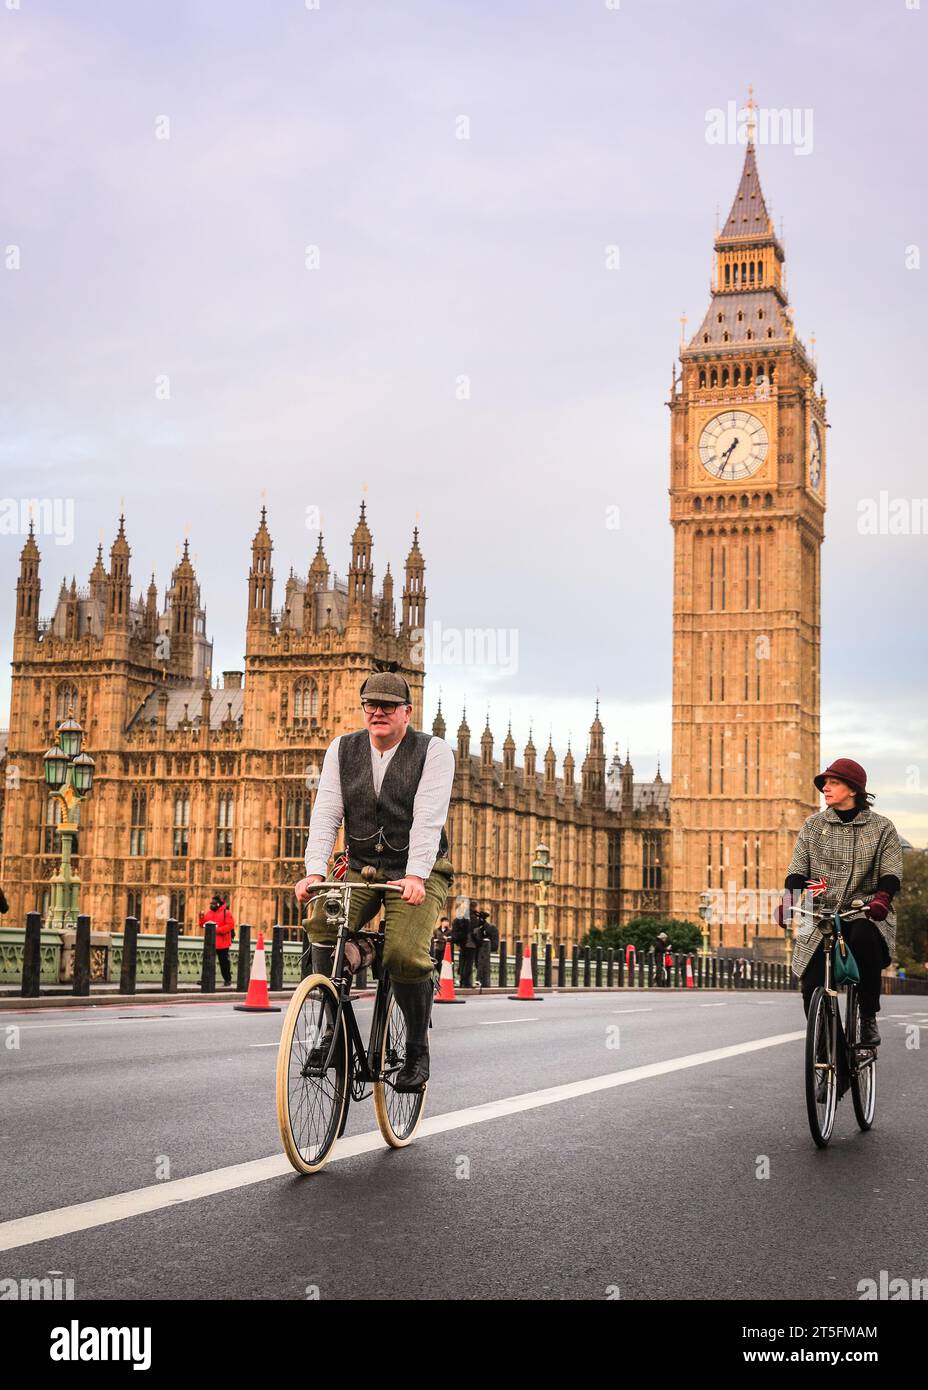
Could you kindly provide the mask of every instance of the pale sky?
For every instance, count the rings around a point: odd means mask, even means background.
[[[598,691],[608,743],[629,744],[637,776],[670,775],[672,534],[668,519],[668,393],[683,311],[693,332],[707,306],[716,209],[726,215],[740,176],[743,146],[707,141],[709,113],[754,92],[760,108],[795,112],[793,143],[758,143],[759,177],[785,242],[789,293],[800,338],[814,334],[831,427],[823,589],[823,759],[852,755],[867,767],[877,804],[915,844],[928,844],[928,729],[923,605],[928,568],[928,518],[914,504],[928,493],[923,457],[926,200],[924,172],[926,6],[842,0],[759,9],[708,0],[599,0],[385,3],[74,3],[27,1],[0,11],[2,147],[2,499],[73,499],[73,534],[41,535],[44,617],[65,575],[85,584],[101,537],[107,554],[123,505],[136,593],[154,570],[161,591],[188,534],[215,644],[214,670],[242,667],[247,567],[263,493],[275,546],[276,606],[290,567],[306,574],[321,514],[329,563],[344,575],[361,496],[367,499],[378,588],[387,560],[398,576],[418,517],[432,625],[501,633],[496,665],[432,662],[426,687],[429,723],[440,686],[451,732],[466,698],[475,747],[489,706],[498,749],[510,715],[520,751],[533,718],[535,743],[582,754]],[[14,590],[23,535],[0,513],[1,722],[7,721]],[[922,532],[861,536],[858,508],[883,490]]]

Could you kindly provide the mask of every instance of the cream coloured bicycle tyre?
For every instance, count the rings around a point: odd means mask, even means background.
[[[424,1108],[428,1082],[420,1092],[401,1093],[396,1091],[389,1082],[375,1082],[372,1087],[376,1117],[381,1133],[389,1146],[395,1148],[405,1147],[412,1141],[418,1129]],[[396,1014],[402,1020],[402,1014],[391,991],[379,1060],[380,1070],[385,1071],[387,1062],[387,1047],[391,1032],[391,1023]],[[405,1042],[405,1020],[401,1025]]]
[[[276,1082],[277,1120],[285,1152],[293,1168],[306,1175],[318,1172],[330,1157],[340,1130],[347,1095],[348,1079],[348,1039],[344,1017],[340,1024],[340,1041],[335,1054],[334,1077],[324,1085],[325,1078],[319,1077],[320,1086],[312,1087],[312,1078],[301,1078],[301,1070],[306,1054],[307,1036],[299,1030],[305,1025],[304,1014],[309,996],[314,995],[321,1001],[324,996],[330,996],[330,1003],[324,1005],[327,1020],[334,1018],[339,996],[327,975],[310,974],[296,987],[283,1022],[277,1059]],[[299,1122],[301,1111],[305,1111],[306,1096],[317,1094],[327,1116],[324,1135],[318,1144],[308,1146],[304,1135],[294,1130],[294,1118]],[[310,1084],[303,1086],[301,1101],[299,1079]]]

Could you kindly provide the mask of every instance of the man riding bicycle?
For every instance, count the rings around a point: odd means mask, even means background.
[[[900,839],[892,821],[871,811],[872,794],[866,791],[867,773],[855,760],[839,758],[813,780],[823,794],[827,809],[808,818],[800,829],[784,886],[796,904],[804,891],[812,890],[816,916],[849,910],[854,899],[867,899],[867,918],[848,922],[843,932],[861,973],[858,989],[861,1023],[861,1044],[875,1048],[881,1041],[875,1017],[880,1008],[881,970],[890,963],[895,947],[896,925],[891,901],[902,885],[902,853]],[[800,978],[806,1017],[814,990],[824,983],[824,953],[821,935],[817,931],[796,938],[791,971]],[[783,926],[788,924],[792,907],[784,904],[780,913]]]
[[[392,981],[394,995],[407,1026],[406,1061],[393,1084],[398,1091],[420,1091],[429,1077],[428,1030],[433,994],[430,946],[435,920],[444,906],[453,876],[445,827],[455,768],[454,754],[445,740],[408,728],[412,707],[409,685],[399,673],[375,672],[360,687],[365,729],[335,738],[326,752],[311,818],[305,856],[307,875],[294,887],[298,903],[306,902],[315,884],[323,881],[339,828],[344,820],[348,865],[345,881],[363,885],[362,868],[375,868],[375,883],[393,882],[403,893],[387,894],[361,886],[352,891],[349,929],[356,932],[385,906],[383,963]],[[308,925],[314,971],[330,976],[336,932],[327,922],[322,895],[318,895]]]

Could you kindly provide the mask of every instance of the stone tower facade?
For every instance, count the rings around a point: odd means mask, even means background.
[[[784,253],[761,193],[753,141],[749,138],[740,181],[730,213],[717,237],[710,305],[697,332],[682,347],[671,393],[671,522],[674,529],[672,843],[674,916],[694,920],[703,894],[712,893],[711,940],[714,945],[748,946],[756,934],[771,936],[769,895],[780,888],[797,830],[818,804],[811,779],[819,769],[820,663],[820,549],[824,534],[826,403],[814,361],[795,333],[784,277]],[[719,889],[725,893],[725,912],[719,913]]]

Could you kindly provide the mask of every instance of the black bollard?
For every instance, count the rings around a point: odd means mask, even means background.
[[[595,986],[602,989],[603,981],[603,951],[601,947],[597,947],[595,959]]]
[[[238,926],[238,947],[236,987],[238,992],[246,993],[250,977],[251,958],[250,940],[251,926],[243,923]]]
[[[125,919],[124,925],[120,985],[119,990],[120,994],[133,995],[136,991],[138,931],[139,927],[137,918],[130,916]]]
[[[618,984],[619,988],[623,988],[625,983],[625,951],[620,947],[618,958]]]
[[[311,947],[308,933],[305,926],[302,931],[302,945],[303,955],[301,959],[301,979],[305,979],[312,972]]]
[[[579,984],[579,963],[580,949],[578,945],[572,946],[571,973],[571,987],[576,988]]]
[[[72,994],[82,996],[88,996],[90,991],[91,956],[90,945],[91,924],[90,917],[82,914],[77,917],[74,953],[73,982]]]
[[[648,988],[654,988],[655,972],[655,953],[653,948],[649,948],[647,956],[648,968]]]
[[[532,976],[533,986],[537,986],[538,982],[538,956],[537,943],[533,942],[530,948]]]
[[[644,988],[645,980],[645,969],[643,961],[639,960],[637,968],[637,983],[639,988]]]
[[[21,993],[22,997],[38,997],[40,993],[41,969],[41,937],[42,921],[41,914],[37,912],[29,912],[26,917]]]
[[[508,987],[508,976],[507,945],[505,940],[501,940],[499,947],[498,978],[500,987],[504,989]]]
[[[551,943],[546,943],[544,951],[544,986],[549,989],[552,988],[552,965],[553,953]]]
[[[697,989],[701,989],[703,986],[703,957],[701,954],[697,956],[695,967],[695,976]]]
[[[270,991],[283,991],[283,947],[286,928],[280,925],[274,925],[272,929],[272,939],[271,966],[269,984]]]
[[[673,976],[672,983],[674,987],[679,987],[681,980],[681,967],[680,965],[681,957],[679,952],[673,952]]]
[[[583,977],[584,988],[590,988],[591,984],[591,955],[590,946],[583,947],[583,962],[584,966]]]
[[[172,994],[177,993],[178,985],[178,942],[179,934],[178,923],[175,919],[169,918],[166,923],[164,946],[164,956],[162,980],[162,992]]]
[[[567,981],[566,954],[566,947],[565,943],[560,943],[558,947],[558,988],[561,989],[565,988]]]
[[[608,948],[606,957],[607,967],[607,988],[613,988],[614,984],[614,948]]]
[[[200,987],[202,992],[209,993],[215,992],[216,986],[216,922],[207,922],[204,927]]]
[[[515,946],[514,969],[514,973],[515,987],[518,988],[518,984],[521,977],[521,973],[523,953],[523,947],[520,940]]]

